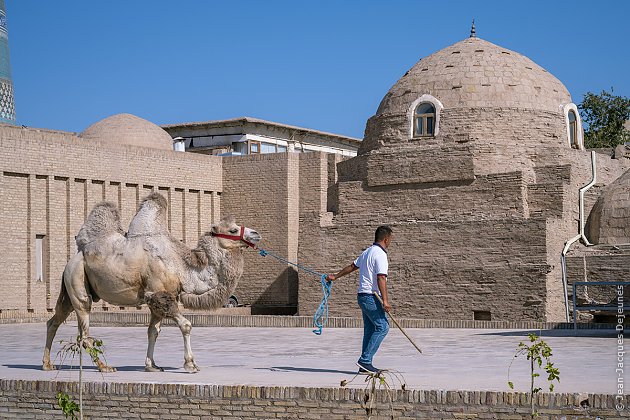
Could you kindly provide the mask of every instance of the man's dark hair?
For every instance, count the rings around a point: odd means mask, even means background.
[[[375,242],[380,242],[384,239],[392,235],[393,231],[390,227],[386,225],[382,225],[377,228],[375,232]]]

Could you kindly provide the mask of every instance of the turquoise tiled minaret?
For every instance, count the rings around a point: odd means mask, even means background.
[[[7,22],[5,4],[5,0],[0,0],[0,123],[6,123],[15,124],[15,119],[14,96],[10,65],[8,39]]]

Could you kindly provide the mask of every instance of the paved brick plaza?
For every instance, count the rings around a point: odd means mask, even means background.
[[[239,385],[262,385],[324,387],[337,387],[342,379],[350,379],[353,375],[361,333],[358,329],[325,329],[322,336],[316,336],[307,328],[230,328],[194,327],[192,335],[196,361],[203,371],[190,375],[183,370],[183,345],[179,329],[164,326],[157,343],[155,357],[157,364],[165,368],[165,373],[147,373],[143,371],[146,348],[146,329],[138,327],[93,327],[91,333],[105,342],[107,361],[120,370],[116,373],[103,375],[107,381]],[[410,333],[423,349],[425,355],[419,355],[400,333],[392,329],[375,360],[376,367],[395,369],[402,372],[410,389],[479,390],[507,391],[507,368],[518,342],[526,337],[527,330],[409,329]],[[616,393],[616,334],[612,331],[581,330],[578,338],[570,329],[543,332],[554,351],[554,359],[560,370],[561,383],[555,387],[557,392]],[[0,379],[77,380],[77,373],[66,370],[48,373],[41,370],[42,351],[45,338],[45,324],[0,325]],[[525,390],[528,385],[527,363],[523,358],[514,363],[511,376],[517,390]],[[76,335],[76,325],[68,324],[60,327],[53,349],[53,355],[59,348],[58,339],[70,340]],[[85,381],[100,381],[104,378],[91,367]],[[356,381],[357,386],[363,386],[362,381]]]

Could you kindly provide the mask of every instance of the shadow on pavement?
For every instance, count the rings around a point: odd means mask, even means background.
[[[527,337],[528,334],[533,333],[537,335],[541,335],[543,337],[578,337],[601,338],[605,338],[609,339],[618,337],[618,332],[614,330],[586,330],[560,329],[542,330],[542,334],[541,334],[541,330],[531,329],[533,330],[518,330],[512,331],[490,332],[486,332],[475,334],[478,335],[503,336],[516,336]]]
[[[43,371],[41,364],[32,365],[34,364],[4,364],[5,367],[12,369],[19,369],[36,370]],[[78,365],[74,366],[66,365],[56,365],[57,368],[56,371],[63,370],[67,371],[74,370],[78,370]],[[83,366],[84,371],[97,371],[97,368],[94,366]]]
[[[4,364],[5,367],[12,369],[20,369],[35,370],[42,371],[42,365],[40,364],[35,365],[31,364]],[[114,366],[118,372],[144,372],[144,366]],[[78,365],[67,365],[56,365],[57,367],[56,371],[78,371],[79,367]],[[94,366],[88,365],[83,367],[83,371],[93,371],[98,372],[98,369]],[[165,372],[170,371],[175,371],[180,370],[179,368],[171,367],[162,367]],[[147,372],[148,375],[152,372]]]
[[[311,368],[293,367],[289,367],[273,366],[275,367],[263,368],[253,368],[259,370],[267,370],[279,372],[295,372],[318,373],[330,373],[341,374],[352,375],[356,374],[356,371],[346,371],[331,369]]]

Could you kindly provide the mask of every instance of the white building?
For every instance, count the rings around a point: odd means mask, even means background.
[[[176,150],[216,155],[227,154],[237,155],[292,152],[302,152],[319,151],[338,154],[345,156],[356,156],[361,140],[355,138],[289,125],[248,117],[241,117],[236,119],[163,125],[162,128],[168,132],[174,139],[181,137],[181,142],[175,145]]]

